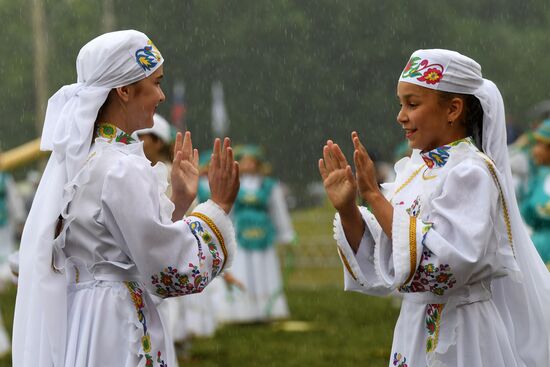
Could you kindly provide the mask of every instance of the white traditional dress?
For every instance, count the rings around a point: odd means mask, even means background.
[[[291,220],[280,183],[270,179],[273,185],[267,199],[267,214],[273,226],[274,234],[273,242],[264,248],[245,248],[238,242],[238,251],[231,271],[233,276],[243,283],[245,289],[242,291],[236,287],[224,287],[225,292],[217,292],[214,297],[219,319],[223,322],[237,322],[266,321],[276,319],[283,319],[289,317],[289,312],[284,291],[279,261],[275,245],[277,243],[291,243],[295,236]],[[260,175],[242,175],[239,195],[241,199],[246,195],[253,197],[262,190],[264,177]],[[237,208],[233,209],[232,214],[235,219]],[[237,218],[236,231],[239,232]]]
[[[507,333],[506,325],[510,322],[498,312],[498,301],[492,295],[492,288],[499,285],[500,280],[508,276],[516,277],[518,269],[514,255],[507,204],[504,200],[493,162],[476,148],[471,139],[467,138],[425,153],[414,151],[411,158],[403,158],[395,166],[397,177],[393,184],[386,185],[391,203],[394,209],[391,240],[387,237],[374,217],[367,208],[360,208],[366,227],[359,249],[355,254],[347,242],[338,214],[334,223],[335,236],[345,269],[345,289],[372,295],[384,295],[397,288],[403,295],[403,303],[394,333],[390,366],[409,367],[442,366],[457,367],[505,366],[509,367],[530,366],[521,362],[513,335]],[[541,352],[533,350],[533,356]]]
[[[165,298],[201,292],[211,280],[221,272],[234,251],[233,228],[228,216],[211,200],[196,207],[192,214],[176,222],[171,220],[174,205],[165,195],[167,185],[165,168],[162,163],[152,167],[144,155],[141,142],[130,143],[133,139],[111,125],[101,125],[87,162],[81,170],[65,188],[63,218],[63,229],[54,244],[54,265],[57,270],[65,270],[68,278],[68,316],[65,366],[167,366],[174,361],[173,346],[166,344],[165,330],[150,294]]]

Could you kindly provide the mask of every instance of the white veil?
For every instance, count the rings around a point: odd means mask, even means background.
[[[94,124],[99,110],[112,89],[133,83],[151,75],[164,61],[161,55],[146,35],[134,30],[128,30],[104,34],[92,40],[81,49],[77,58],[77,83],[64,86],[49,99],[41,142],[41,150],[51,150],[52,154],[41,180],[26,223],[21,241],[19,279],[14,321],[12,358],[14,366],[35,367],[63,366],[65,354],[67,309],[66,284],[65,274],[56,272],[52,269],[52,254],[55,228],[61,209],[64,186],[75,177],[87,158],[92,140]]]

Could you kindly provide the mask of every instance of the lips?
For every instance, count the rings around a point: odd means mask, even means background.
[[[405,137],[408,139],[410,139],[417,130],[418,129],[404,129],[405,131]]]

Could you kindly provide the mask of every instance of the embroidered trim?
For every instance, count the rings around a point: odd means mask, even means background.
[[[357,277],[356,276],[352,270],[350,265],[347,259],[344,255],[341,249],[337,245],[337,249],[342,260],[344,264],[344,265],[348,272],[355,281],[357,281]]]
[[[146,360],[145,367],[153,367],[154,360],[150,353],[151,351],[151,342],[150,335],[148,332],[146,319],[143,310],[144,306],[143,295],[143,291],[139,286],[137,282],[131,281],[124,282],[128,290],[134,304],[139,322],[142,324],[143,330],[143,335],[141,338],[141,343],[143,350],[143,355]],[[161,352],[160,349],[157,353],[157,363],[159,363],[159,367],[168,367],[164,360],[161,359]]]
[[[222,265],[221,271],[223,271],[223,269],[228,260],[228,254],[223,237],[220,231],[213,221],[207,216],[199,212],[193,212],[189,215],[197,217],[207,223],[214,233],[219,242],[222,249],[222,251],[224,255],[224,261]]]
[[[399,286],[399,291],[404,293],[415,292],[424,292],[428,291],[439,296],[444,295],[445,292],[453,287],[456,283],[456,279],[451,271],[451,267],[447,264],[441,264],[437,265],[433,263],[425,263],[432,257],[432,252],[425,248],[424,248],[421,261],[414,275],[412,282],[408,285]]]
[[[110,144],[114,138],[115,142],[119,142],[125,144],[130,144],[136,141],[131,135],[123,131],[113,124],[104,122],[105,123],[100,123],[95,134],[99,137],[107,139]]]
[[[393,358],[393,365],[397,367],[408,367],[408,366],[407,362],[406,364],[407,358],[405,357],[400,353],[395,352]]]
[[[502,203],[504,219],[507,231],[508,239],[515,259],[515,249],[513,244],[513,240],[511,227],[511,223],[508,210],[508,207],[503,194],[502,188],[499,181],[494,167],[492,162],[486,155],[481,152],[477,153],[482,157],[486,164],[496,185],[499,192],[499,196]]]
[[[425,164],[424,164],[411,174],[411,176],[395,191],[390,200],[390,201],[405,187],[409,184],[410,184],[412,180],[416,177],[425,166]]]
[[[413,216],[411,216],[410,219],[409,235],[410,265],[410,271],[409,275],[407,279],[403,285],[408,284],[412,279],[416,271],[416,264],[417,258],[416,253],[417,249],[416,238],[416,218]]]
[[[191,277],[185,273],[180,273],[177,268],[169,266],[159,273],[151,276],[151,282],[155,289],[155,293],[164,298],[191,294],[201,292],[207,285],[209,276],[207,272],[201,274],[199,267],[191,263],[187,266],[191,269]],[[203,257],[201,249],[198,256]]]
[[[427,353],[435,351],[436,347],[437,347],[440,329],[441,315],[445,304],[427,304],[426,309],[426,319],[425,319],[428,336],[426,340],[426,351]]]

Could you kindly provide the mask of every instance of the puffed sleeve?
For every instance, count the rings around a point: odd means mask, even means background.
[[[452,288],[475,282],[497,274],[504,268],[515,268],[515,262],[505,223],[506,205],[502,203],[496,178],[484,162],[477,162],[469,164],[459,164],[450,171],[442,184],[441,189],[431,198],[429,203],[424,203],[429,209],[419,217],[412,215],[401,207],[394,208],[391,241],[381,230],[372,235],[374,246],[368,246],[372,260],[364,267],[375,280],[370,283],[391,290],[399,288],[402,292],[431,292],[437,295],[443,295]],[[359,252],[354,259],[360,262]],[[365,269],[361,275],[367,276]]]
[[[146,285],[157,295],[163,298],[201,292],[212,279],[226,269],[234,256],[235,248],[234,230],[231,221],[224,211],[210,200],[197,206],[190,215],[173,223],[170,218],[173,207],[164,193],[165,185],[159,185],[158,179],[150,166],[135,157],[129,156],[123,158],[107,173],[101,194],[102,218],[106,227],[135,263]]]
[[[295,237],[291,219],[281,185],[279,182],[275,182],[273,187],[269,201],[269,212],[276,229],[277,235],[277,243],[291,243]]]

